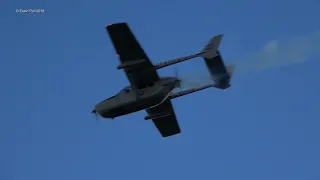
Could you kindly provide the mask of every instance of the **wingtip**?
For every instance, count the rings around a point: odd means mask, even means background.
[[[116,25],[127,24],[126,22],[125,22],[120,22],[116,23],[111,23],[106,26],[109,27]]]

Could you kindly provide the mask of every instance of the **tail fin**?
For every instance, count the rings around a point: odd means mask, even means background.
[[[201,56],[205,58],[209,59],[213,58],[218,55],[218,48],[220,44],[223,37],[223,35],[221,34],[216,36],[215,36],[212,38],[210,40],[203,50],[201,52]]]
[[[218,55],[213,58],[204,58],[204,60],[211,76],[213,81],[215,82],[214,88],[215,87],[221,89],[225,89],[231,86],[230,83],[230,82],[235,66],[225,66],[225,65],[219,51],[217,51],[217,53]]]
[[[227,71],[230,77],[230,79],[233,75],[234,70],[235,72],[235,65],[229,65],[231,66],[226,66]]]

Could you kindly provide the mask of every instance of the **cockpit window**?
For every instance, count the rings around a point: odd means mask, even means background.
[[[120,93],[128,93],[133,90],[132,89],[131,87],[127,87],[123,89]]]
[[[125,92],[130,92],[132,90],[130,86],[129,88],[127,88],[126,87]]]
[[[116,95],[113,96],[108,98],[107,100],[110,99],[114,98]]]

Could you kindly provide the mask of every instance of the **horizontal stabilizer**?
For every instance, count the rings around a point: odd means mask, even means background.
[[[216,57],[218,54],[218,49],[220,45],[221,41],[223,37],[223,36],[221,33],[220,35],[214,36],[208,43],[202,51],[201,54],[202,57],[209,59]]]

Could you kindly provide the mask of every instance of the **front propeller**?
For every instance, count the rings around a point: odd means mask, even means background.
[[[98,119],[99,121],[99,117],[96,110],[94,109],[91,113],[95,115],[97,121]]]

